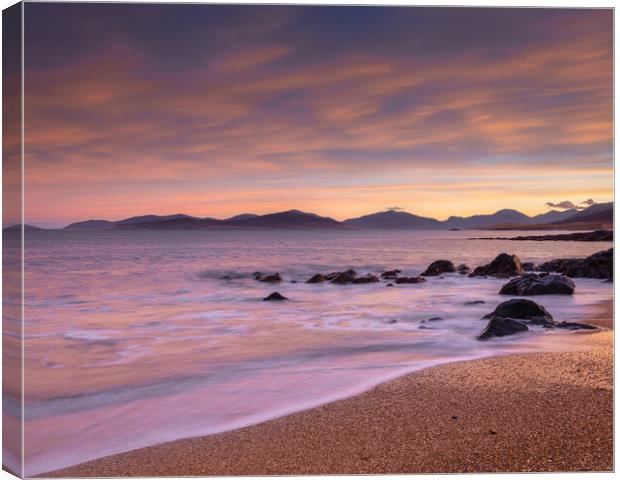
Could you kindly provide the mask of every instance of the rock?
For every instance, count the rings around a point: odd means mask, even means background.
[[[456,270],[452,262],[445,260],[438,260],[431,263],[427,268],[421,275],[424,276],[436,276],[442,273],[451,272],[455,272]]]
[[[465,264],[459,264],[456,268],[459,274],[464,275],[469,273],[470,271],[470,267]]]
[[[396,279],[398,275],[398,274],[402,273],[401,270],[395,269],[396,270],[387,271],[383,272],[380,276],[381,278],[386,279]]]
[[[398,284],[414,284],[426,282],[426,278],[422,277],[400,277],[395,280],[397,285]]]
[[[268,296],[262,299],[264,301],[279,301],[288,300],[288,298],[283,296],[278,292],[273,292]]]
[[[510,255],[505,253],[501,253],[489,264],[477,267],[469,276],[471,277],[480,276],[496,276],[500,278],[514,276],[523,274],[523,270],[519,258],[515,255]]]
[[[442,321],[445,319],[443,318],[438,316],[436,317],[432,317],[426,320],[422,320],[421,323],[430,322]]]
[[[256,271],[252,273],[252,277],[256,280],[259,280],[263,275],[263,273],[259,271]]]
[[[271,274],[268,274],[257,277],[259,281],[269,283],[274,283],[282,281],[282,279],[279,273],[275,273]]]
[[[524,271],[534,271],[534,263],[532,262],[525,262],[521,264]]]
[[[352,283],[355,278],[355,274],[354,271],[350,270],[349,271],[343,272],[338,272],[335,277],[331,280],[331,283],[338,284],[347,284]]]
[[[565,269],[570,265],[574,264],[580,261],[580,259],[572,258],[565,259],[557,259],[545,262],[535,267],[535,271],[546,272],[553,272],[564,273]]]
[[[491,319],[498,317],[521,320],[523,322],[536,325],[553,326],[555,323],[551,314],[542,306],[533,301],[526,299],[512,299],[499,304],[494,311],[484,316],[483,319]]]
[[[353,284],[355,284],[376,283],[380,281],[378,277],[369,273],[363,276],[354,278],[352,281]]]
[[[598,252],[583,259],[576,259],[572,258],[566,259],[558,259],[547,262],[537,266],[536,269],[540,271],[555,272],[562,273],[573,278],[592,278],[613,279],[613,248],[607,250]]]
[[[568,322],[564,321],[556,324],[556,328],[562,328],[572,330],[579,330],[583,329],[590,330],[597,330],[599,327],[589,324],[577,322]]]
[[[575,288],[575,284],[573,280],[563,275],[546,275],[540,276],[536,274],[526,274],[522,276],[511,280],[500,289],[499,294],[504,295],[515,295],[524,296],[537,295],[554,294],[573,295]]]
[[[386,287],[394,287],[394,284],[393,283],[390,283],[386,284]]]
[[[471,301],[468,301],[463,304],[465,305],[470,305],[485,304],[485,301],[479,300],[475,300]]]
[[[485,340],[494,337],[501,337],[529,330],[528,326],[521,321],[510,318],[495,316],[489,320],[489,322],[483,331],[477,337],[478,340]]]
[[[319,283],[326,281],[326,277],[322,274],[319,273],[314,275],[309,279],[305,282],[310,284]]]

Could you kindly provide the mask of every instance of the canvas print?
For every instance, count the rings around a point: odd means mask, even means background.
[[[21,477],[89,477],[613,471],[613,9],[600,8],[508,8],[23,2],[3,11],[3,369],[3,469]]]

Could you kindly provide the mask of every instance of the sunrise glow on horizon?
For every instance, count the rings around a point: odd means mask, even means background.
[[[242,213],[264,214],[296,208],[342,220],[394,207],[442,220],[451,215],[468,216],[511,207],[530,215],[547,212],[546,202],[613,201],[612,10],[443,8],[66,4],[25,4],[25,223],[60,226],[91,218],[116,220],[135,215],[185,213],[197,216],[223,218]]]

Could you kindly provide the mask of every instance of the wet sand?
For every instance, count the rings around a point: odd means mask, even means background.
[[[511,355],[439,366],[416,372],[379,386],[361,395],[256,425],[224,433],[161,444],[99,459],[44,475],[68,477],[117,476],[245,475],[302,474],[575,471],[611,471],[613,467],[613,330],[574,333],[583,337],[583,348],[578,351]],[[612,329],[612,301],[604,303],[599,317],[584,320]]]

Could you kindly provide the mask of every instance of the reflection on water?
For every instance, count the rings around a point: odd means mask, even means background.
[[[345,286],[303,283],[314,273],[354,267],[360,274],[399,268],[406,274],[419,274],[431,261],[442,258],[475,266],[487,262],[502,251],[518,254],[522,260],[538,262],[561,256],[584,256],[609,247],[609,243],[549,242],[523,242],[467,240],[473,232],[229,232],[29,232],[26,240],[25,439],[27,474],[31,475],[105,455],[162,441],[230,429],[354,394],[385,380],[428,365],[529,349],[556,348],[557,344],[578,343],[579,335],[541,331],[482,343],[474,339],[485,323],[479,319],[503,300],[497,294],[503,280],[469,278],[454,274],[429,279],[428,283],[385,288],[385,283]],[[595,303],[612,295],[612,286],[596,280],[578,279],[575,297],[548,296],[537,299],[559,320],[577,319],[587,314]],[[257,282],[250,275],[256,270],[281,273],[285,281],[276,286]],[[274,289],[291,299],[286,303],[261,302]],[[483,300],[485,304],[463,305],[471,300]],[[439,315],[444,321],[422,322]]]

